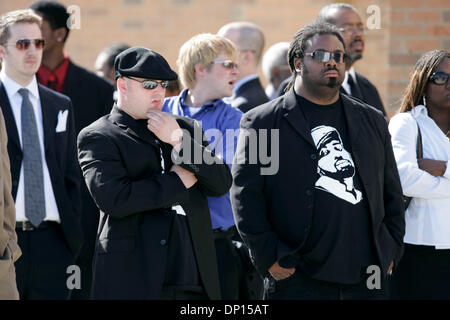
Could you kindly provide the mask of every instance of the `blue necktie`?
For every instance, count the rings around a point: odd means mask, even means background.
[[[21,116],[22,142],[23,152],[24,191],[25,199],[25,214],[29,221],[36,227],[45,219],[45,198],[44,191],[43,168],[39,138],[37,125],[32,105],[28,97],[29,91],[23,88],[18,91],[22,97]]]

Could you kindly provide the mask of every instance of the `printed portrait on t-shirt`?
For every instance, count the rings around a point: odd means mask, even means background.
[[[355,189],[353,180],[355,173],[355,168],[353,160],[350,153],[345,149],[339,133],[334,127],[324,125],[313,128],[311,132],[312,137],[319,154],[318,167],[319,178],[315,184],[316,189],[323,190],[330,193],[339,198],[354,204],[359,203],[362,199],[362,194],[360,190]]]

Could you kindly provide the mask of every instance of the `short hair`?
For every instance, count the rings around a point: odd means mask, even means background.
[[[271,78],[272,69],[283,64],[288,65],[287,54],[289,47],[289,42],[278,42],[270,47],[264,54],[262,60],[262,70],[265,77],[269,82]]]
[[[70,15],[67,11],[66,7],[62,4],[58,2],[54,1],[45,0],[37,1],[30,5],[30,8],[38,13],[42,14],[44,20],[48,22],[52,30],[58,29],[64,27],[66,30],[66,35],[63,40],[64,43],[67,38],[70,31],[69,27],[68,27],[67,23],[70,17]]]
[[[6,43],[10,36],[10,26],[15,24],[22,23],[29,23],[31,24],[36,23],[40,28],[43,20],[30,9],[23,10],[17,10],[5,13],[0,18],[0,46]]]
[[[233,22],[226,25],[221,28],[218,33],[221,34],[221,31],[228,30],[234,32],[238,32],[238,37],[236,45],[238,49],[243,51],[248,50],[253,51],[255,55],[257,65],[261,60],[263,51],[265,44],[265,40],[264,35],[262,31],[256,24],[249,22],[241,21],[243,22]]]
[[[114,63],[116,56],[122,52],[122,51],[126,50],[131,47],[128,44],[124,43],[115,43],[106,47],[100,52],[98,56],[103,55],[105,55],[106,59],[105,60],[106,63],[109,68],[114,68]]]
[[[183,44],[180,49],[177,61],[178,71],[182,85],[187,88],[191,89],[196,85],[195,65],[201,64],[210,68],[213,61],[221,52],[231,56],[235,62],[237,59],[237,53],[236,48],[232,42],[226,38],[221,36],[208,33],[202,33],[204,34],[199,34],[193,37]]]
[[[319,13],[317,19],[320,21],[326,22],[335,25],[336,23],[335,19],[334,19],[330,16],[330,12],[334,9],[339,10],[343,9],[348,10],[352,10],[356,12],[357,12],[356,8],[353,6],[349,4],[343,3],[332,3],[334,4],[327,5],[322,8]]]
[[[291,71],[295,77],[296,73],[294,62],[295,58],[300,58],[302,61],[306,49],[308,40],[316,35],[327,35],[327,34],[336,36],[343,46],[345,51],[345,45],[344,40],[338,29],[334,25],[321,21],[316,21],[306,25],[296,33],[291,42],[289,47],[288,54],[288,60]]]
[[[430,77],[440,63],[446,58],[450,58],[450,52],[443,50],[433,50],[425,53],[421,56],[415,65],[410,77],[410,81],[404,92],[403,98],[399,112],[406,112],[413,109],[416,106],[423,103],[423,99],[428,81]]]

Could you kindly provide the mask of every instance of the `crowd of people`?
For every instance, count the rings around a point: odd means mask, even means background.
[[[102,50],[95,63],[96,74],[74,63],[64,48],[69,35],[67,8],[55,1],[39,0],[26,9],[4,13],[0,18],[0,143],[1,161],[0,242],[0,299],[66,299],[261,300],[450,299],[450,98],[450,52],[438,49],[425,53],[416,63],[397,114],[389,120],[376,87],[353,67],[364,56],[365,28],[358,11],[350,4],[338,3],[324,6],[312,22],[300,28],[290,42],[278,42],[264,52],[265,38],[260,26],[249,22],[231,22],[213,33],[196,34],[179,48],[176,73],[161,54],[147,48],[118,42]],[[78,267],[80,285],[68,287],[68,267]],[[264,89],[257,73],[260,64],[268,85]]]

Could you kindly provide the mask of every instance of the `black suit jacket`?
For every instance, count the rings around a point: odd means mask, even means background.
[[[266,275],[269,268],[277,261],[283,263],[295,257],[304,244],[312,223],[316,175],[319,156],[309,131],[303,114],[297,101],[292,87],[286,94],[245,114],[241,121],[241,130],[235,158],[238,163],[233,165],[232,172],[234,180],[231,190],[231,200],[238,230],[245,242],[249,247],[255,264],[261,275]],[[393,259],[397,265],[402,253],[404,231],[405,227],[401,185],[385,119],[377,110],[346,95],[341,94],[351,145],[353,159],[358,170],[368,201],[376,251],[383,271],[387,272],[390,263]],[[279,158],[279,168],[275,175],[261,175],[260,170],[263,166],[259,161],[255,164],[249,164],[248,143],[253,140],[245,137],[245,129],[275,129],[279,129],[279,141],[269,141],[269,151],[276,142],[279,147]]]
[[[77,161],[76,148],[76,139],[72,106],[69,98],[39,84],[38,88],[40,97],[43,119],[44,134],[45,156],[60,217],[63,231],[69,248],[75,258],[79,255],[83,241],[80,217],[81,204],[80,199],[80,189],[81,177]],[[16,198],[23,156],[18,133],[11,106],[4,87],[0,81],[0,103],[5,119],[8,136],[8,151],[11,162],[12,190],[12,196]],[[66,131],[62,132],[56,132],[58,113],[65,110],[69,110]]]
[[[362,102],[374,107],[382,112],[384,116],[386,116],[386,112],[384,108],[383,104],[377,89],[368,79],[359,73],[356,72],[356,81],[360,88],[361,92],[363,96]],[[346,90],[341,87],[341,92],[347,94]]]
[[[75,64],[70,59],[63,90],[63,94],[67,95],[71,100],[74,111],[75,127],[76,136],[85,127],[110,112],[113,105],[113,97],[114,87],[110,82]],[[82,224],[85,240],[83,248],[80,255],[81,259],[92,259],[95,243],[95,237],[99,221],[99,211],[92,199],[83,180],[81,187],[82,211]]]
[[[256,78],[245,83],[240,87],[238,89],[232,97],[231,103],[233,107],[240,109],[244,113],[252,109],[253,108],[269,101],[269,100],[260,82],[259,78]]]
[[[170,207],[180,204],[185,210],[201,280],[207,295],[212,299],[220,299],[220,293],[215,250],[209,210],[206,196],[218,196],[226,193],[231,185],[231,174],[227,165],[215,157],[216,164],[181,164],[184,168],[194,173],[199,181],[192,187],[187,190],[177,174],[169,171],[172,165],[171,155],[172,147],[159,141],[149,130],[139,124],[127,114],[115,106],[110,115],[103,117],[80,132],[78,139],[79,161],[88,187],[101,212],[94,264],[93,295],[94,299],[158,299],[163,285],[167,260],[167,244],[173,212]],[[202,129],[194,120],[182,117],[176,117],[180,127],[189,131],[191,137],[202,137]],[[206,152],[211,154],[205,146],[184,135],[183,140],[183,148],[189,144],[192,150],[191,157],[198,152]],[[165,163],[166,173],[161,173],[159,143],[162,147]]]

